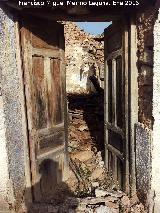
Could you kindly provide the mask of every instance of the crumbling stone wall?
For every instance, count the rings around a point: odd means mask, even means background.
[[[149,212],[159,212],[160,208],[157,204],[160,202],[159,195],[159,191],[157,189],[159,178],[160,172],[156,169],[160,167],[158,164],[159,160],[155,161],[157,158],[156,152],[159,156],[160,151],[158,151],[159,144],[160,139],[157,142],[157,138],[159,130],[155,127],[156,119],[158,119],[154,115],[154,102],[155,92],[154,87],[158,84],[154,81],[155,77],[155,58],[158,51],[158,46],[155,41],[155,38],[158,38],[158,32],[154,33],[155,24],[158,14],[156,8],[150,8],[138,14],[137,19],[137,28],[138,50],[137,54],[138,58],[138,90],[139,100],[138,98],[139,110],[138,119],[140,123],[136,127],[136,172],[137,186],[137,190],[139,197],[144,204],[149,207]],[[156,137],[154,137],[154,130],[152,134],[152,130],[156,129],[155,133]],[[148,137],[148,134],[151,134],[151,137]],[[143,184],[141,183],[143,179]],[[157,144],[158,146],[154,146]]]
[[[157,12],[155,8],[150,8],[138,14],[137,19],[137,28],[138,50],[138,54],[137,52],[138,60],[138,70],[139,74],[138,79],[138,85],[139,91],[138,89],[139,97],[138,101],[139,107],[139,122],[152,129],[153,123],[152,111],[153,95],[153,47],[154,43],[153,34],[153,29],[155,21],[157,16]]]
[[[103,45],[101,42],[97,41],[89,34],[80,29],[75,23],[71,22],[65,22],[65,45],[66,67],[66,72],[67,92],[71,93],[75,92],[80,93],[84,93],[92,91],[93,91],[94,93],[95,89],[92,83],[89,79],[90,76],[94,75],[98,78],[100,77],[100,73],[103,69],[103,59],[104,61]]]

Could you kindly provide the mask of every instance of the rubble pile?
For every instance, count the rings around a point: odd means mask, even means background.
[[[81,198],[70,197],[66,198],[62,204],[54,205],[50,204],[46,205],[40,204],[35,205],[31,210],[30,213],[82,213],[147,213],[144,209],[143,205],[141,204],[136,196],[130,199],[123,193],[119,191],[114,192],[116,191],[108,192],[106,191],[104,196],[95,197]]]
[[[65,25],[66,37],[66,47],[67,79],[68,77],[67,84],[69,93],[68,94],[68,119],[69,123],[68,132],[68,140],[69,162],[70,169],[68,180],[59,184],[56,189],[56,196],[46,204],[37,204],[33,206],[30,211],[32,213],[100,213],[145,213],[144,207],[140,202],[136,196],[129,198],[126,194],[122,192],[117,182],[113,178],[112,174],[107,171],[104,164],[104,113],[104,90],[99,86],[98,76],[96,68],[97,59],[94,53],[98,48],[92,38],[84,32],[79,30],[74,23],[69,23]],[[92,92],[87,93],[85,88],[82,83],[88,84],[90,81],[90,90],[92,87]],[[81,79],[76,80],[76,75]],[[83,81],[85,77],[86,74],[86,81]],[[100,58],[98,60],[102,62]]]
[[[104,106],[103,95],[100,95],[96,93],[94,94],[83,95],[75,94],[68,94],[68,103],[69,101],[68,110],[70,123],[69,128],[69,140],[71,144],[72,145],[76,141],[78,141],[80,146],[87,146],[92,144],[93,143],[97,149],[101,151],[104,150],[104,119]]]
[[[68,95],[69,105],[69,145],[70,167],[71,171],[70,173],[70,177],[67,182],[67,184],[72,192],[74,193],[74,197],[66,198],[65,202],[61,208],[60,212],[86,212],[90,213],[94,212],[113,213],[127,213],[131,212],[135,213],[144,213],[145,211],[143,205],[141,204],[136,196],[130,199],[127,195],[120,190],[118,183],[114,181],[112,175],[107,172],[104,165],[104,145],[103,130],[104,126],[103,115],[103,94],[94,94],[86,95],[72,94]]]
[[[104,169],[104,160],[103,162],[104,154],[104,127],[103,110],[104,112],[103,105],[103,95],[95,94],[82,95],[76,94],[75,95],[71,94],[72,95],[68,95],[69,104],[68,109],[69,107],[69,133],[68,144],[70,156],[70,167],[73,172],[75,177],[71,176],[71,185],[69,184],[73,191],[75,191],[77,196],[86,196],[92,194],[92,183],[97,181],[101,182],[104,178],[106,172]],[[112,182],[112,180],[109,181]]]
[[[136,196],[129,198],[126,194],[122,192],[117,182],[113,178],[112,174],[107,171],[104,164],[104,111],[104,92],[100,85],[101,71],[100,67],[103,65],[103,44],[100,42],[103,38],[94,38],[77,27],[75,23],[65,22],[66,55],[66,70],[67,82],[68,104],[68,118],[69,122],[68,133],[68,144],[70,173],[67,181],[58,188],[57,192],[57,196],[52,204],[38,206],[34,206],[34,209],[30,212],[39,213],[45,212],[64,213],[80,213],[84,212],[89,213],[145,213],[144,208]]]
[[[65,49],[66,71],[67,92],[74,93],[74,92],[81,93],[86,93],[91,91],[94,92],[95,90],[94,86],[93,86],[91,81],[89,79],[90,76],[95,75],[100,80],[103,73],[104,55],[104,47],[102,42],[101,41],[97,41],[93,36],[87,33],[82,30],[73,22],[65,22],[64,29],[65,27]]]

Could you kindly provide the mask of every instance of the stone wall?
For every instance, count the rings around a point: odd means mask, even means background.
[[[150,8],[150,9],[144,11],[139,14],[138,13],[137,23],[137,27],[138,49],[138,54],[137,52],[138,58],[138,70],[139,74],[138,79],[138,85],[139,91],[138,89],[139,97],[138,103],[139,105],[139,122],[152,129],[153,123],[152,111],[153,87],[153,47],[154,43],[153,34],[153,29],[157,14],[156,10],[154,8]]]
[[[136,128],[138,134],[136,136],[136,153],[140,153],[136,157],[136,162],[137,188],[139,195],[143,200],[144,203],[149,206],[149,212],[153,212],[156,213],[160,212],[160,192],[159,188],[160,180],[160,171],[159,167],[160,157],[160,147],[159,149],[160,135],[159,131],[160,121],[159,111],[160,102],[159,98],[160,96],[160,77],[159,73],[160,67],[159,60],[160,56],[159,52],[160,46],[160,33],[159,31],[160,27],[158,14],[157,9],[153,8],[149,8],[138,15],[137,23],[138,49],[138,70],[139,74],[138,78],[139,98],[139,116],[138,114],[139,122],[142,124],[143,128]],[[147,131],[151,131],[151,138],[147,136]],[[141,182],[143,180],[144,188]],[[146,131],[146,127],[150,129]],[[144,132],[146,134],[143,136]]]
[[[103,44],[100,42],[95,40],[91,35],[86,33],[82,30],[73,22],[65,22],[65,44],[66,66],[66,76],[67,88],[67,92],[72,93],[76,92],[79,93],[84,93],[92,91],[93,91],[94,93],[95,89],[93,85],[89,79],[90,76],[95,75],[99,80],[100,82],[100,73],[102,73],[103,69],[103,62],[104,58],[103,53]]]

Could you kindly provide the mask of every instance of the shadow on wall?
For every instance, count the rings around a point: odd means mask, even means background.
[[[79,76],[80,74],[80,81],[85,81],[86,85],[86,91],[89,92],[96,92],[96,89],[93,83],[90,78],[90,77],[97,76],[99,77],[99,68],[97,64],[95,63],[88,63],[84,64],[81,66]]]
[[[19,211],[19,213],[40,213],[55,212],[53,211],[60,212],[68,212],[75,209],[78,205],[78,202],[74,195],[66,183],[62,181],[62,171],[63,170],[59,169],[59,165],[58,162],[57,162],[52,159],[44,159],[40,164],[38,169],[39,171],[39,175],[40,177],[38,182],[34,185],[33,186],[31,190],[32,192],[33,198],[33,204],[29,204],[26,198],[25,203],[25,207],[24,209]],[[30,189],[26,189],[26,195]],[[71,199],[72,196],[72,202],[70,202],[69,198]]]
[[[95,64],[92,64],[90,67],[89,72],[88,70],[88,74],[86,86],[87,91],[94,92],[96,91],[94,86],[91,80],[90,79],[91,76],[96,76],[96,69]]]

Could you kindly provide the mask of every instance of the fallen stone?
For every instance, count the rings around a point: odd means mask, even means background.
[[[131,206],[130,213],[148,213],[144,210],[144,206],[141,204],[137,205],[136,205],[132,207]]]
[[[136,194],[134,195],[130,198],[130,205],[132,206],[139,203],[139,200]]]
[[[109,196],[108,197],[107,193],[105,199],[107,204],[111,202],[113,203],[117,202],[119,198],[118,198],[114,196],[115,197]]]
[[[115,192],[108,192],[108,194],[107,195],[118,198],[121,198],[126,194],[121,191],[117,191]]]
[[[106,203],[109,208],[115,209],[119,209],[119,204],[118,203],[114,201],[114,202],[111,201]]]
[[[119,213],[119,209],[110,208],[106,206],[101,206],[95,209],[97,210],[94,212],[99,213]]]
[[[99,165],[102,169],[104,166],[104,161],[100,161],[99,164]]]
[[[121,202],[124,207],[129,207],[130,205],[130,201],[129,197],[125,195],[125,197],[124,195],[121,199]]]
[[[91,180],[93,180],[100,179],[103,175],[104,170],[101,168],[97,168],[92,172],[91,176]]]
[[[83,162],[84,162],[92,158],[92,152],[89,150],[85,150],[87,151],[83,151],[72,154],[72,159],[77,159]]]
[[[88,129],[87,125],[82,125],[77,129],[80,131],[88,130]]]
[[[95,189],[95,196],[98,197],[105,197],[107,194],[108,193],[104,190],[99,189]]]
[[[114,184],[112,187],[112,190],[117,191],[118,190],[118,186]]]
[[[99,182],[93,182],[91,183],[93,188],[98,188],[99,186]]]

